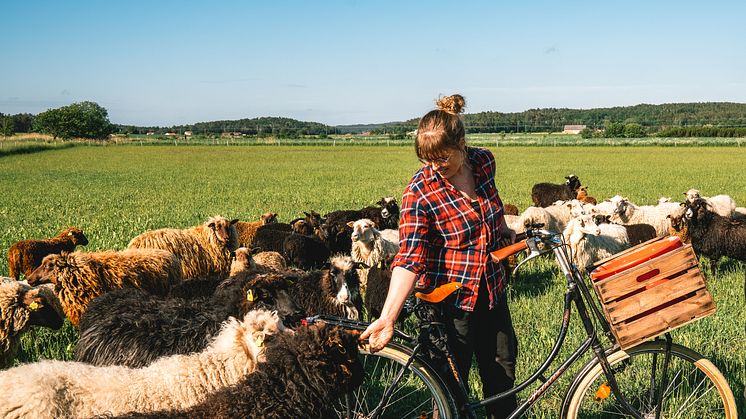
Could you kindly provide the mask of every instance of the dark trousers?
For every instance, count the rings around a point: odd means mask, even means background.
[[[455,357],[456,365],[468,388],[468,378],[473,356],[476,356],[479,374],[482,382],[484,398],[512,388],[515,381],[515,363],[518,347],[505,294],[498,296],[495,307],[489,311],[489,296],[484,279],[480,285],[476,306],[473,312],[464,311],[454,306],[453,302],[448,300],[444,303],[443,312],[448,334],[448,345]],[[518,406],[515,395],[497,401],[486,407],[488,418],[505,418]]]

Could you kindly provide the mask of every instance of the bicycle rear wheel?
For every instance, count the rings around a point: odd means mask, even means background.
[[[672,344],[666,383],[662,398],[661,418],[737,418],[735,399],[727,382],[716,366],[696,352],[681,345]],[[645,343],[625,351],[621,350],[612,353],[608,357],[621,391],[633,407],[645,418],[654,418],[658,387],[660,385],[665,354],[665,341],[654,341]],[[598,361],[595,357],[580,372],[570,388],[563,404],[563,418],[602,418],[631,417],[612,394],[605,394],[606,377]]]
[[[382,406],[377,417],[384,418],[455,418],[456,408],[453,399],[442,380],[427,363],[415,358],[394,389],[388,403]],[[391,343],[382,350],[374,354],[370,354],[367,345],[359,352],[366,374],[362,385],[353,393],[341,397],[335,408],[338,418],[367,418],[380,403],[386,390],[410,358],[411,350],[395,343]]]

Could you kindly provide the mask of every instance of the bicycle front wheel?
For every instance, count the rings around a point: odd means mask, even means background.
[[[681,345],[672,344],[668,371],[664,380],[662,372],[665,356],[665,341],[654,341],[645,343],[625,351],[619,350],[607,356],[621,392],[632,406],[645,418],[655,418],[657,399],[661,399],[661,418],[737,418],[736,403],[728,383],[716,366],[696,352]],[[611,393],[599,362],[594,358],[580,372],[570,388],[563,404],[563,418],[598,418],[631,417]]]
[[[377,418],[454,418],[456,410],[455,404],[443,381],[428,364],[416,357],[393,388],[389,401],[378,408]],[[335,408],[338,418],[367,418],[379,405],[386,390],[391,386],[398,374],[405,366],[410,357],[411,349],[392,342],[382,350],[373,354],[369,352],[367,344],[360,350],[361,360],[364,366],[365,376],[363,383],[355,392],[341,397]]]

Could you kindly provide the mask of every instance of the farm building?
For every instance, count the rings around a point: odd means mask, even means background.
[[[563,133],[568,134],[579,134],[582,130],[586,128],[586,125],[564,125],[563,132]]]

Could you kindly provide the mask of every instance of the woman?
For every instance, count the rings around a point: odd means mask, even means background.
[[[503,217],[503,206],[494,183],[496,163],[490,150],[466,146],[464,125],[459,116],[466,103],[461,95],[453,95],[436,100],[438,108],[426,114],[419,122],[415,144],[417,156],[424,165],[412,178],[403,195],[399,231],[401,247],[392,265],[392,280],[381,317],[370,325],[360,338],[369,340],[371,352],[381,350],[392,338],[395,321],[407,297],[415,287],[426,292],[448,282],[459,282],[464,285],[440,304],[448,332],[447,341],[454,354],[460,375],[467,380],[472,358],[476,356],[485,397],[504,391],[512,387],[515,379],[515,362],[517,346],[504,290],[505,278],[502,266],[491,261],[490,253],[502,244],[515,242],[515,232],[508,228]],[[489,417],[505,417],[516,408],[516,397],[510,397],[493,404],[487,410]]]

